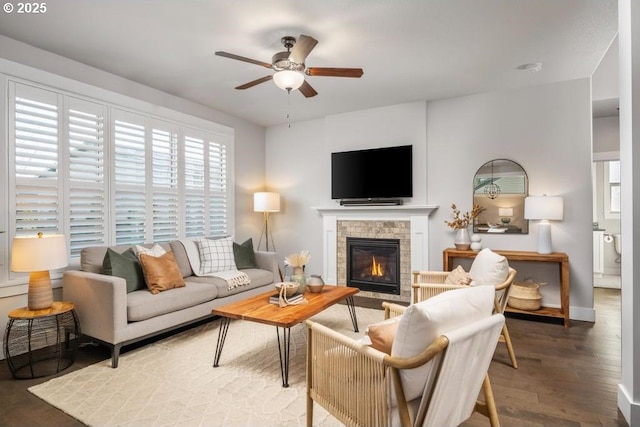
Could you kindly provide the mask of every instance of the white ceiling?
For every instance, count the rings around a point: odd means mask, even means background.
[[[290,95],[291,121],[315,118],[337,113],[421,100],[428,100],[588,77],[593,73],[617,31],[617,0],[230,0],[55,0],[47,3],[47,13],[39,15],[0,14],[0,34],[265,126],[287,122],[288,101],[286,93],[269,81],[241,92],[233,88],[273,72],[259,66],[216,56],[215,51],[221,50],[271,63],[271,55],[283,49],[279,39],[285,35],[310,34],[320,42],[306,60],[307,67],[360,67],[364,69],[363,78],[306,77],[320,95],[307,99],[297,92]],[[543,62],[542,72],[534,73],[517,69],[521,64]]]

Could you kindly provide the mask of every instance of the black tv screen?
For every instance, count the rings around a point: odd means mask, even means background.
[[[412,171],[412,145],[332,153],[331,164],[331,185],[332,199],[371,199],[413,197],[412,184],[413,180]]]

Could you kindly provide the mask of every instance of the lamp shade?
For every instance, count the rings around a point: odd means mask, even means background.
[[[563,220],[563,197],[535,196],[525,197],[525,202],[524,215],[525,219],[538,220]]]
[[[280,197],[279,193],[271,192],[258,192],[254,194],[254,212],[280,212]]]
[[[39,236],[16,236],[13,240],[11,260],[11,270],[15,272],[32,272],[50,270],[64,267],[68,265],[66,242],[64,235],[47,235],[39,234]]]
[[[502,217],[509,217],[513,216],[513,208],[499,208],[498,211],[498,215]]]
[[[304,80],[304,75],[300,72],[289,70],[284,70],[276,72],[273,76],[273,79],[276,85],[280,88],[287,91],[296,90],[303,84]]]

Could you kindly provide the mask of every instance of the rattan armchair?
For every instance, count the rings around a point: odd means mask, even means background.
[[[315,402],[344,424],[350,426],[388,426],[392,425],[437,427],[456,426],[470,417],[474,410],[489,417],[491,426],[498,427],[499,423],[492,390],[487,372],[504,319],[503,314],[493,314],[478,321],[467,324],[438,337],[423,351],[414,357],[404,358],[393,357],[343,335],[313,321],[307,321],[308,331],[307,372],[307,426],[313,426],[313,407]],[[422,366],[432,362],[432,373],[425,384],[422,396],[407,402],[400,372]],[[385,318],[401,314],[405,307],[384,302]],[[485,402],[477,401],[482,389]]]
[[[468,285],[445,284],[445,281],[450,272],[434,271],[413,271],[412,295],[413,293],[412,302],[417,303],[425,300],[445,291],[467,287]],[[496,296],[495,303],[495,312],[503,314],[508,301],[511,286],[515,279],[517,271],[509,266],[509,273],[504,282],[495,285]],[[499,342],[504,342],[506,346],[512,366],[517,369],[517,362],[515,352],[510,337],[506,322],[499,337]]]

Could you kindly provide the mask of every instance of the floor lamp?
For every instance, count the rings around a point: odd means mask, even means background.
[[[270,192],[258,192],[254,194],[254,212],[263,212],[264,216],[264,226],[256,249],[259,249],[263,236],[265,237],[266,245],[266,251],[270,251],[270,238],[273,251],[276,251],[275,247],[269,226],[269,214],[272,212],[280,212],[280,196],[278,193]]]
[[[563,220],[563,197],[549,197],[545,196],[531,196],[525,198],[524,217],[530,220],[540,220],[538,227],[538,237],[537,252],[541,254],[548,254],[552,253],[551,232],[549,220]]]

